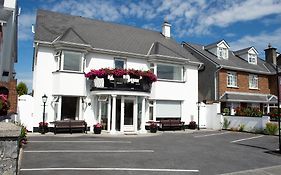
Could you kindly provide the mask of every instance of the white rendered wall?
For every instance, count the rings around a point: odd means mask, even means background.
[[[16,6],[16,0],[4,0],[4,7],[9,8],[15,8]]]
[[[182,121],[185,121],[186,125],[187,124],[192,120],[197,120],[197,107],[196,103],[198,100],[198,71],[196,67],[188,67],[186,70],[186,82],[178,82],[164,81],[160,80],[154,83],[152,87],[150,99],[161,100],[178,100],[182,101]]]
[[[28,95],[23,95],[18,98],[18,121],[26,127],[28,131],[33,131],[33,127],[36,125],[38,125],[38,123],[33,123],[35,122],[38,120],[34,117],[40,118],[40,116],[35,116],[33,115],[34,109],[33,107],[34,103],[34,99],[32,96]]]

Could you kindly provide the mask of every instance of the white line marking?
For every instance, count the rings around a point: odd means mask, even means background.
[[[23,152],[28,153],[152,153],[155,151],[153,150],[40,150],[28,151],[28,150]]]
[[[210,136],[221,135],[226,134],[231,132],[224,132],[222,133],[216,133],[204,135],[194,136],[195,138],[206,137]]]
[[[133,143],[130,141],[29,141],[27,142],[34,143]]]
[[[28,169],[21,169],[21,171],[74,171],[72,170],[81,171],[143,171],[160,172],[199,172],[199,170],[195,170],[179,169],[150,169],[132,168],[32,168]]]
[[[247,138],[236,140],[229,142],[232,143],[241,142],[242,141],[254,139],[258,138],[263,137],[263,135],[259,135],[261,136],[258,136]]]

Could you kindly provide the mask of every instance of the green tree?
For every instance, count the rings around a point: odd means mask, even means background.
[[[28,89],[25,83],[21,82],[17,85],[16,89],[19,96],[27,94],[28,90]]]

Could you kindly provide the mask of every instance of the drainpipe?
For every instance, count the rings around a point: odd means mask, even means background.
[[[218,72],[223,68],[221,66],[217,66],[219,67],[215,67],[218,69],[214,72],[215,82],[215,100],[220,100],[218,99],[219,97],[219,78],[218,74],[219,76]]]

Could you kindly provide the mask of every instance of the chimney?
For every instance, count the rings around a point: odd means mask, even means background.
[[[268,63],[275,64],[276,66],[276,56],[277,58],[276,48],[273,48],[269,42],[268,47],[268,48],[264,50],[265,52],[265,61]]]
[[[165,37],[170,38],[170,32],[171,24],[168,23],[167,19],[166,17],[162,26],[162,33]]]

